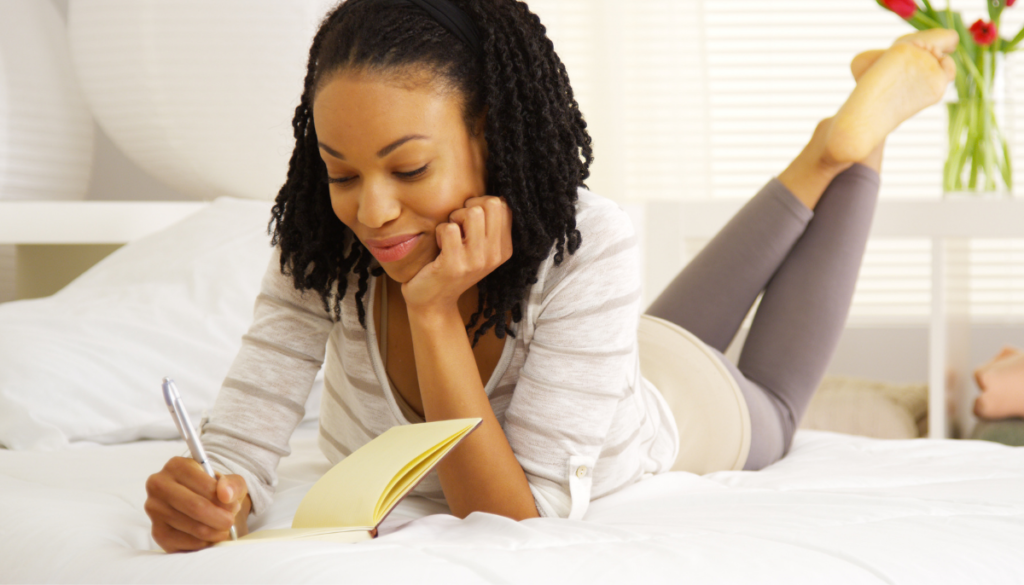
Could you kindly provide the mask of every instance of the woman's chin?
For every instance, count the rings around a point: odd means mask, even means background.
[[[400,284],[403,284],[413,279],[432,259],[420,259],[411,254],[400,261],[385,263],[381,263],[381,266],[390,279]]]
[[[404,269],[403,267],[390,267],[381,265],[385,273],[389,278],[389,279],[398,283],[403,284],[411,280],[414,274],[409,274],[409,271]]]

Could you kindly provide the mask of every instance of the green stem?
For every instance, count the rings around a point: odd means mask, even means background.
[[[948,191],[962,190],[962,174],[966,159],[966,145],[963,138],[966,128],[966,119],[967,113],[965,104],[957,102],[948,104],[947,108],[949,113],[949,152],[945,166],[944,189]]]
[[[1016,50],[1016,46],[1024,39],[1024,28],[1023,26],[1017,34],[1006,47],[1005,50],[1008,52]]]
[[[979,114],[982,119],[982,130],[983,134],[981,144],[983,168],[985,173],[985,189],[988,191],[994,191],[996,187],[996,183],[995,178],[997,173],[993,139],[992,132],[992,122],[994,113],[991,112],[991,102],[981,101],[979,107]]]
[[[979,128],[976,104],[971,105],[970,110],[968,149],[971,161],[971,165],[968,182],[968,189],[972,190],[976,190],[980,163],[980,149],[979,151],[981,129]]]
[[[911,18],[920,20],[924,24],[928,25],[930,29],[931,28],[947,28],[941,24],[941,23],[934,19],[920,10],[918,10],[913,14]]]
[[[991,107],[989,111],[991,127],[994,131],[993,149],[1000,145],[1002,157],[996,156],[998,168],[1008,191],[1012,191],[1012,174],[1011,159],[1007,140],[998,124],[998,120],[995,115],[995,109]]]
[[[987,89],[984,77],[962,46],[958,45],[957,50],[958,54],[960,54],[964,64],[974,80],[982,99],[987,99]]]

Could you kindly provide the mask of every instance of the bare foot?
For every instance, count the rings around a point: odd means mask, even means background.
[[[984,387],[981,378],[981,374],[993,368],[997,363],[1012,357],[1020,355],[1023,353],[1021,350],[1011,346],[1004,346],[996,356],[989,361],[977,368],[974,372],[975,380],[980,389]]]
[[[859,81],[863,75],[885,52],[885,50],[870,50],[861,53],[855,56],[850,65],[851,72],[855,81]]]
[[[930,31],[928,35],[922,35],[919,33],[912,33],[899,37],[896,42],[909,42],[920,48],[927,50],[933,54],[935,58],[941,61],[944,56],[940,44],[935,42],[930,37],[938,35],[941,38],[945,33],[934,33]],[[862,76],[886,51],[884,50],[867,50],[855,56],[850,65],[851,71],[855,81],[859,81]]]
[[[850,65],[851,72],[855,81],[859,81],[860,79],[867,71],[886,51],[884,50],[870,50],[861,53],[855,56]],[[884,138],[866,157],[858,161],[861,164],[881,173],[881,165],[883,157],[884,143]]]
[[[980,418],[992,420],[1014,417],[1024,417],[1024,354],[1019,350],[1007,347],[992,360],[975,371],[975,378],[982,393],[976,400],[974,406],[974,414]]]
[[[955,50],[960,38],[955,31],[943,29],[931,29],[900,37],[890,48],[879,55],[869,52],[858,55],[851,64],[851,70],[859,83],[834,118],[827,145],[830,157],[837,162],[859,161],[865,158],[901,123],[923,109],[938,102],[949,84],[955,77],[956,67],[949,55]]]

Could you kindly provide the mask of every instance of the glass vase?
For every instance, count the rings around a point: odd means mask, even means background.
[[[993,101],[980,98],[968,98],[947,104],[948,114],[948,152],[943,175],[943,187],[946,194],[960,193],[978,195],[1012,195],[1013,181],[1010,153],[1007,140],[1000,125],[999,104]]]

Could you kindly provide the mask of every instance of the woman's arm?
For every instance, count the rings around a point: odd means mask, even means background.
[[[497,514],[517,520],[539,516],[525,475],[489,403],[460,313],[456,309],[447,311],[409,313],[418,376],[425,417],[428,421],[475,417],[483,418],[483,424],[438,465],[438,473],[442,488],[453,514],[462,518],[475,511]]]
[[[490,406],[458,306],[458,298],[511,256],[511,216],[507,205],[497,197],[481,197],[468,200],[465,207],[454,212],[450,223],[439,226],[436,236],[442,253],[403,287],[411,330],[417,374],[425,417],[427,421],[474,417],[483,418],[483,423],[438,466],[439,479],[452,512],[461,518],[477,510],[517,519],[539,516],[528,482]]]
[[[262,512],[269,504],[276,481],[275,470],[280,457],[288,454],[288,439],[303,417],[305,401],[324,356],[327,337],[333,325],[316,294],[310,291],[300,292],[280,270],[279,255],[275,251],[265,274],[254,310],[254,319],[220,391],[208,422],[203,427],[202,439],[212,465],[220,474],[218,480],[211,479],[191,458],[173,458],[146,482],[148,496],[145,508],[152,521],[154,540],[167,551],[194,550],[228,538],[228,531],[233,521],[240,535],[245,534],[249,511]]]

